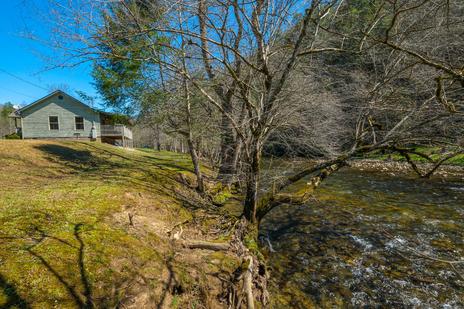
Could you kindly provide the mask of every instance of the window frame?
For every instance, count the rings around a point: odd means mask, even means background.
[[[60,125],[59,116],[57,115],[49,115],[48,117],[49,131],[59,131],[60,129]],[[50,120],[51,117],[56,117],[57,120],[56,123],[58,126],[58,128],[57,129],[53,129],[51,128],[51,124],[52,124]]]
[[[83,116],[76,116],[74,117],[75,119],[74,127],[75,131],[85,131],[85,120]],[[82,120],[82,129],[78,129],[77,126],[77,118],[81,118]]]

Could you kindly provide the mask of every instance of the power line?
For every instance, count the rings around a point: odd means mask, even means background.
[[[5,70],[1,68],[0,67],[0,71],[17,79],[21,81],[36,87],[46,91],[48,91],[49,90],[41,86],[27,80],[16,75]]]
[[[25,96],[31,98],[31,99],[35,99],[35,98],[31,96],[17,91],[10,89],[0,86],[0,89],[4,89],[3,90],[18,94],[19,95]]]

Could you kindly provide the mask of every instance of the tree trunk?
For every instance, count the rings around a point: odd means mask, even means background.
[[[235,142],[233,125],[230,119],[225,114],[232,114],[232,106],[231,102],[223,102],[224,113],[222,114],[221,125],[221,150],[220,154],[221,160],[221,165],[220,165],[218,178],[225,184],[230,184],[236,172],[236,164],[234,164]]]
[[[221,129],[220,164],[218,179],[222,181],[225,184],[229,184],[235,173],[234,162],[234,128],[231,120],[227,116],[233,115],[233,108],[232,101],[233,91],[225,93],[221,86],[215,82],[216,86],[213,86],[215,92],[221,100],[222,110]],[[208,5],[207,1],[201,0],[198,3],[198,16],[200,33],[202,57],[204,65],[204,68],[209,79],[213,82],[216,78],[214,72],[209,50],[207,37],[208,35],[207,31],[208,29],[206,17],[208,14]]]
[[[198,157],[202,158],[203,157],[202,138],[200,135],[196,143],[195,144],[196,149]]]
[[[234,151],[233,163],[234,177],[237,173],[238,169],[238,165],[240,158],[242,147],[242,142],[238,137],[236,140]],[[234,182],[237,180],[233,179]]]
[[[161,147],[160,134],[160,129],[158,123],[155,127],[155,147],[157,151],[161,151]]]
[[[190,92],[187,78],[184,77],[183,84],[184,88],[185,110],[186,114],[187,134],[186,134],[188,146],[193,165],[194,165],[194,172],[197,178],[197,190],[202,193],[204,193],[204,187],[202,175],[201,171],[200,162],[197,151],[195,146],[193,130],[193,122],[191,108]],[[185,58],[183,58],[183,68],[186,69],[186,65]],[[182,140],[181,142],[182,152],[184,152],[184,145]],[[182,50],[184,50],[184,41],[182,38]]]
[[[258,144],[256,144],[252,152],[246,176],[246,193],[244,209],[244,215],[247,220],[251,223],[256,223],[256,213],[258,201],[259,177],[260,168],[261,152],[260,148]]]
[[[197,180],[197,190],[202,193],[204,192],[204,188],[203,179],[200,166],[200,161],[193,141],[192,140],[191,136],[190,135],[187,139],[189,150],[193,165],[194,165],[194,172],[196,176]]]

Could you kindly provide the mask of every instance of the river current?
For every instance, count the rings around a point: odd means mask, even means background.
[[[273,300],[273,308],[337,308],[341,307],[392,308],[464,308],[464,179],[444,182],[438,179],[423,180],[348,169],[328,178],[315,193],[314,197],[306,205],[298,206],[283,205],[274,209],[263,221],[260,228],[261,240],[269,259],[272,280],[270,288],[275,296]]]

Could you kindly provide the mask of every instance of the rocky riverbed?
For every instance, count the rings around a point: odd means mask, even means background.
[[[361,171],[375,172],[379,172],[386,173],[391,176],[405,175],[414,173],[411,167],[407,162],[401,161],[385,161],[364,159],[362,160],[354,160],[350,162],[350,166]],[[441,165],[438,169],[433,175],[437,177],[452,178],[464,178],[464,167],[455,165]],[[427,171],[433,168],[433,164],[427,163],[420,163],[418,166],[421,171]]]
[[[261,239],[272,268],[272,290],[275,308],[308,308],[359,307],[430,308],[464,308],[464,182],[459,168],[445,168],[440,171],[440,176],[433,179],[419,179],[408,174],[405,164],[398,162],[383,162],[362,160],[351,165],[357,169],[348,168],[327,179],[316,192],[315,197],[304,206],[287,205],[274,209],[261,224]]]

